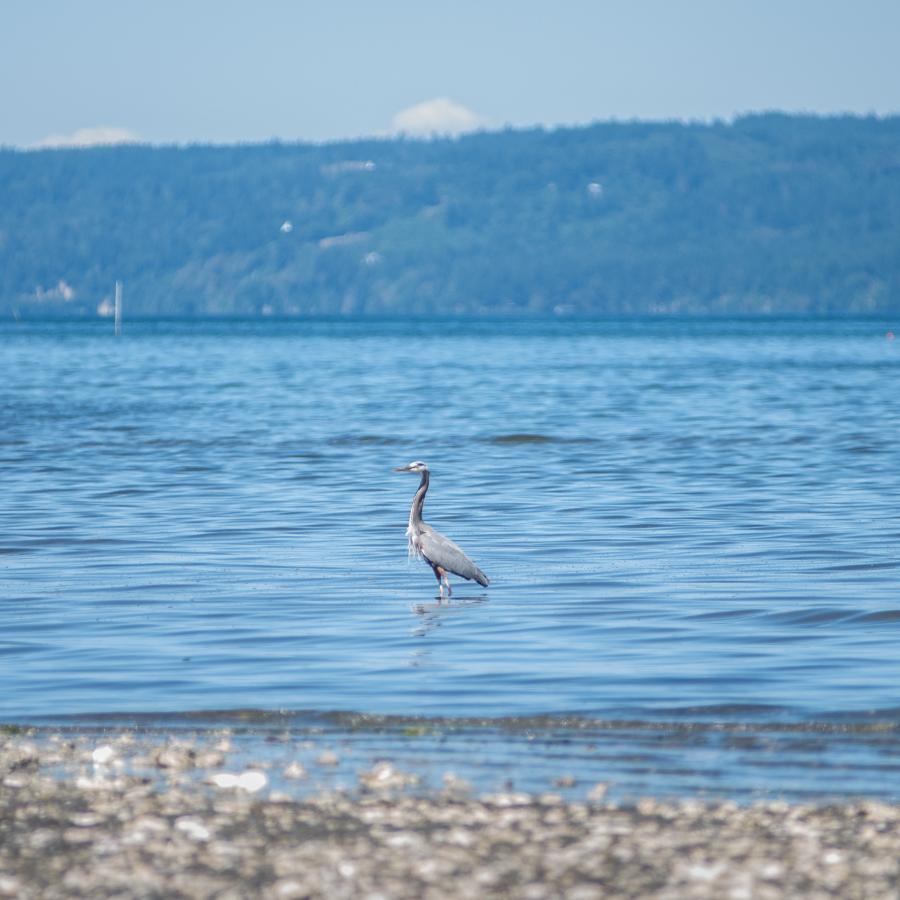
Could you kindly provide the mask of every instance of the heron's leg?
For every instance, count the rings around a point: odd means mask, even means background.
[[[439,592],[442,599],[443,596],[443,570],[438,566],[432,566],[432,568],[439,585]]]

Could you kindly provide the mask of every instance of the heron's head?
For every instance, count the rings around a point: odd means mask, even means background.
[[[394,471],[399,472],[413,472],[417,473],[427,471],[428,468],[425,462],[419,461],[414,461],[405,466],[395,468]]]

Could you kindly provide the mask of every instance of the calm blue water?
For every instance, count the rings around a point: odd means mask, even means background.
[[[0,325],[0,454],[4,495],[0,515],[0,718],[22,722],[69,715],[238,709],[345,711],[413,716],[472,717],[571,715],[606,719],[744,722],[900,721],[900,347],[884,335],[895,323],[878,321],[633,321],[581,322],[132,323],[117,341],[106,324]],[[417,478],[390,469],[423,458],[433,471],[424,517],[461,544],[493,580],[488,590],[456,579],[452,603],[438,604],[431,570],[406,558],[405,524]]]

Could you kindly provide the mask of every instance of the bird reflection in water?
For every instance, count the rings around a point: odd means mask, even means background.
[[[409,610],[420,619],[411,631],[412,637],[425,637],[438,628],[442,626],[447,616],[463,613],[470,608],[479,606],[487,602],[489,597],[485,594],[474,597],[452,601],[446,601],[440,599],[433,603],[413,604]],[[430,648],[422,647],[416,651],[415,657],[424,657],[430,652]],[[412,665],[419,665],[418,661],[413,661]]]

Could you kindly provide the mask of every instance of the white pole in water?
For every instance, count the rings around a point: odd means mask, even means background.
[[[122,299],[122,282],[117,280],[115,283],[115,333],[116,337],[121,336]]]

